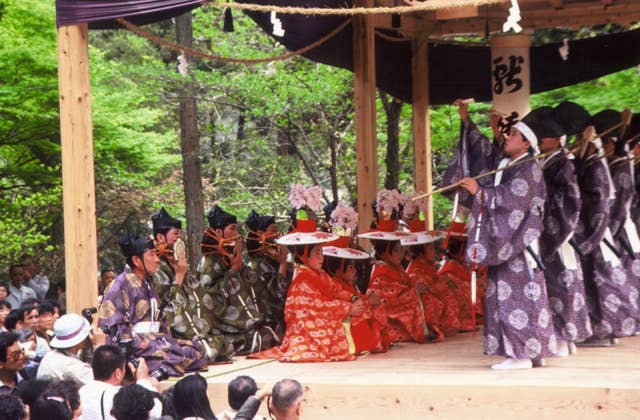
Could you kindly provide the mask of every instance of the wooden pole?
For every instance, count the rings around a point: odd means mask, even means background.
[[[415,190],[430,193],[432,189],[432,167],[429,108],[429,80],[428,57],[428,37],[421,34],[413,38],[412,45],[413,114],[414,156]],[[427,199],[427,205],[425,217],[427,229],[433,230],[434,226],[433,219],[433,203],[431,194]]]
[[[375,200],[378,184],[377,155],[376,122],[376,101],[375,48],[374,29],[367,15],[358,15],[353,17],[354,77],[355,118],[357,169],[357,204],[359,216],[359,232],[367,232],[374,215],[370,204]],[[365,0],[359,5],[372,6],[372,0]]]
[[[85,23],[77,25],[58,27],[58,67],[62,166],[66,289],[67,311],[78,313],[82,308],[97,305],[97,277],[98,273],[94,167],[88,46],[88,25]]]

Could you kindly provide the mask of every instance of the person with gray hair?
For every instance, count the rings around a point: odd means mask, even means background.
[[[300,383],[293,379],[283,379],[275,384],[272,391],[271,401],[269,403],[269,410],[277,420],[295,420],[300,418],[301,414],[303,398],[303,389]]]

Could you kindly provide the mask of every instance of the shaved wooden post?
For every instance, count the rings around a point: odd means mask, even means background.
[[[428,57],[428,39],[426,35],[417,35],[412,42],[412,50],[413,108],[414,154],[415,190],[430,193],[432,189],[432,165],[429,107],[429,80]],[[427,207],[425,217],[427,229],[432,230],[434,225],[433,216],[433,203],[431,195],[427,199]]]
[[[376,123],[376,102],[375,47],[374,30],[367,15],[358,15],[353,17],[354,77],[355,119],[357,170],[357,207],[359,215],[359,232],[368,232],[373,216],[371,205],[375,198],[378,185],[377,154]],[[372,6],[372,0],[364,0],[364,6]]]
[[[97,272],[98,274],[94,168],[88,46],[88,24],[59,27],[57,31],[58,41],[58,66],[62,168],[66,289],[67,311],[78,313],[82,308],[96,305],[97,297]]]

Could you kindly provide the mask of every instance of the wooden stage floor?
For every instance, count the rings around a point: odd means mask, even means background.
[[[617,346],[608,348],[579,348],[578,353],[570,358],[547,358],[547,367],[516,371],[493,371],[488,366],[503,359],[482,355],[482,334],[478,334],[474,342],[468,332],[435,344],[402,343],[386,353],[365,356],[349,362],[295,364],[266,360],[235,359],[233,364],[211,366],[204,375],[209,383],[209,395],[215,412],[226,408],[227,382],[239,375],[250,375],[261,385],[289,377],[299,380],[305,388],[304,419],[385,419],[418,418],[495,419],[553,418],[572,419],[640,419],[640,336],[622,339]],[[267,415],[264,403],[259,413]]]

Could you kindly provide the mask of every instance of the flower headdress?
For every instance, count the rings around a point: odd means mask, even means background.
[[[397,189],[391,190],[383,189],[378,192],[376,198],[376,209],[380,220],[384,220],[397,219],[399,215],[401,207],[403,203],[403,197]]]
[[[403,219],[407,221],[420,218],[420,212],[424,213],[427,206],[427,198],[425,197],[415,200],[413,198],[424,194],[420,191],[416,191],[405,201],[402,213]]]
[[[316,185],[307,187],[301,184],[293,184],[290,191],[289,198],[292,205],[296,210],[309,210],[315,213],[317,211],[322,207],[321,200],[322,192],[322,188]],[[303,218],[301,214],[299,212],[298,217]]]
[[[352,207],[341,201],[340,201],[332,212],[330,216],[329,224],[331,225],[333,232],[342,236],[349,236],[353,230],[358,226],[358,214]]]

